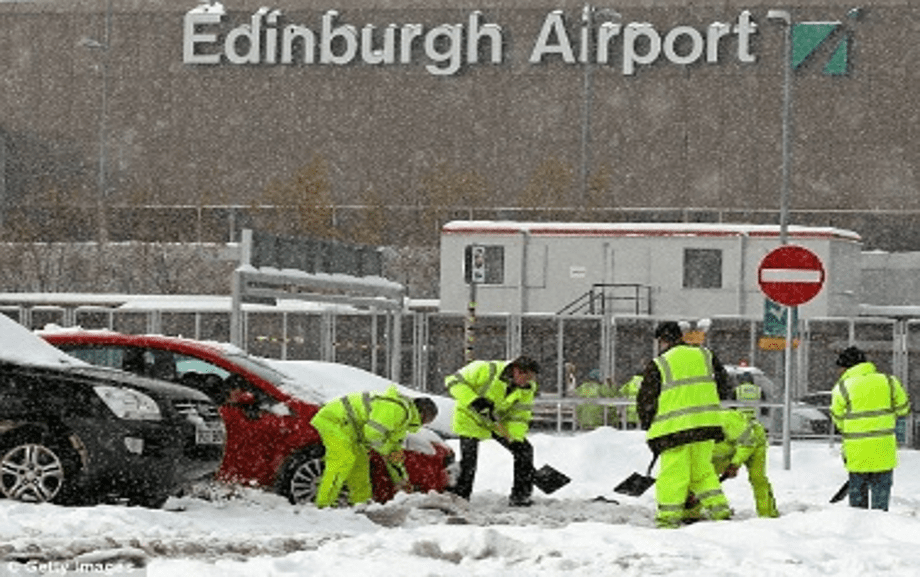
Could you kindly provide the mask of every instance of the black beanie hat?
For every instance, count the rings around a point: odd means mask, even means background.
[[[668,342],[675,343],[681,341],[683,337],[683,332],[677,322],[673,321],[665,321],[658,325],[655,331],[655,335],[656,339],[660,339]]]
[[[866,357],[864,352],[856,346],[850,346],[843,350],[839,355],[836,361],[837,366],[845,368],[849,368],[861,363],[866,362]]]

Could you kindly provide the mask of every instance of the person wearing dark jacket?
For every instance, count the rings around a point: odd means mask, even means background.
[[[671,528],[680,526],[684,519],[686,498],[692,492],[699,501],[705,518],[719,520],[730,519],[731,512],[712,463],[714,443],[723,439],[720,394],[730,395],[730,387],[724,367],[709,349],[684,343],[682,331],[675,321],[659,323],[655,333],[661,353],[647,365],[637,398],[637,411],[650,448],[660,460],[660,470],[656,483],[657,514],[655,523],[660,527]]]

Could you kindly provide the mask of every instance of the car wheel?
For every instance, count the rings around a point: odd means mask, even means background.
[[[77,469],[75,457],[72,452],[55,444],[36,439],[20,439],[5,445],[0,451],[0,491],[5,497],[22,501],[40,503],[51,502],[60,504],[74,502],[73,485]]]
[[[324,468],[324,448],[321,446],[311,447],[291,457],[284,468],[277,488],[278,493],[286,497],[293,504],[298,504],[315,501],[316,496]]]

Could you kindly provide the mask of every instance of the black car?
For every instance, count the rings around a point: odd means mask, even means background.
[[[4,497],[26,501],[65,504],[90,504],[102,502],[121,502],[159,508],[168,497],[192,481],[215,473],[223,456],[225,430],[216,406],[204,394],[186,387],[79,363],[58,367],[0,360],[0,491]]]

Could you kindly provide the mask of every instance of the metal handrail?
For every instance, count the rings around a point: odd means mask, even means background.
[[[638,315],[642,314],[651,315],[651,286],[632,283],[593,283],[590,290],[559,310],[557,314],[577,314],[585,312],[592,315],[606,314],[609,303],[616,301],[630,301],[635,303],[634,312]],[[617,296],[614,291],[625,288],[632,290],[632,294],[627,296]],[[644,299],[641,293],[645,292]],[[642,305],[643,301],[645,305],[644,310]],[[614,312],[611,304],[611,312]]]

